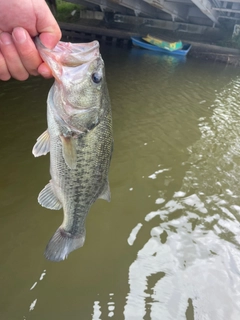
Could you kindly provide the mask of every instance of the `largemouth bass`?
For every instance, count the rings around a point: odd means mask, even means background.
[[[33,153],[35,157],[50,153],[50,170],[51,180],[39,194],[38,201],[42,206],[54,210],[63,208],[64,216],[62,224],[51,238],[45,250],[45,257],[52,261],[60,261],[65,259],[70,252],[84,245],[85,237],[85,220],[92,204],[99,198],[110,201],[110,191],[108,179],[108,174],[113,146],[111,106],[104,71],[104,63],[99,52],[99,44],[96,40],[90,43],[78,44],[60,42],[53,50],[46,49],[37,37],[36,45],[42,58],[52,71],[55,81],[49,92],[47,102],[47,116],[48,128],[38,139],[33,148]]]

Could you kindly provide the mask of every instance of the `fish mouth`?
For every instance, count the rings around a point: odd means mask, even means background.
[[[56,80],[60,80],[60,75],[61,77],[63,67],[77,67],[90,62],[101,56],[100,55],[99,48],[99,43],[97,40],[87,43],[75,43],[65,42],[59,41],[57,45],[51,50],[43,45],[39,37],[35,37],[35,44],[43,61],[47,64]]]

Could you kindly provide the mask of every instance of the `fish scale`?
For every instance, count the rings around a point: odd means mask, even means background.
[[[67,64],[65,55],[63,74],[58,75],[59,65],[55,71],[56,64],[51,62],[54,57],[54,51],[44,48],[41,43],[37,42],[37,46],[43,59],[52,69],[56,80],[49,92],[47,106],[48,131],[40,136],[33,149],[33,155],[38,156],[45,154],[50,150],[50,169],[51,181],[39,194],[38,200],[41,205],[50,209],[58,210],[63,206],[64,217],[63,222],[50,240],[45,251],[45,258],[54,261],[60,261],[66,258],[70,252],[82,246],[85,240],[85,220],[92,204],[99,198],[110,201],[110,191],[108,181],[108,174],[113,146],[111,106],[104,74],[104,64],[98,52],[96,41],[86,45],[89,61],[83,61],[82,56],[87,52],[82,52],[83,44],[73,44],[75,54],[79,45],[79,63],[85,66],[76,70],[80,73],[78,79],[74,70],[76,66],[76,56],[71,70],[71,61],[69,57],[70,67],[67,71],[67,80],[64,74]],[[64,96],[66,89],[71,93],[70,86],[74,87],[72,93],[75,97]],[[58,62],[62,60],[57,50]],[[71,71],[74,75],[71,80]]]

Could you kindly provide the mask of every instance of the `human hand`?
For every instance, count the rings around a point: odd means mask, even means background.
[[[12,77],[18,80],[26,80],[31,75],[41,75],[46,78],[48,78],[52,76],[50,69],[47,66],[42,60],[31,37],[39,35],[42,43],[47,47],[51,49],[57,44],[61,37],[61,32],[58,25],[46,3],[44,0],[0,0],[0,80],[8,80]]]

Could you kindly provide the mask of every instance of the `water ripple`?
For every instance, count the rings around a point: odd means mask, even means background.
[[[199,118],[199,129],[202,137],[188,149],[190,155],[188,163],[189,167],[183,180],[181,189],[175,191],[171,199],[167,201],[163,198],[156,198],[155,203],[159,205],[158,209],[147,214],[144,220],[149,223],[158,216],[161,221],[159,225],[152,228],[150,233],[151,237],[138,252],[136,259],[129,268],[129,292],[124,312],[125,320],[143,319],[149,306],[151,320],[164,319],[186,319],[186,313],[191,303],[195,320],[206,319],[229,319],[234,320],[238,319],[240,312],[240,209],[239,204],[240,184],[240,141],[240,110],[237,102],[239,96],[240,78],[232,82],[218,94],[214,102],[213,114],[209,119]],[[132,231],[135,240],[139,226],[146,227],[146,222],[143,226],[139,223]],[[149,288],[148,278],[155,275],[155,283]]]

